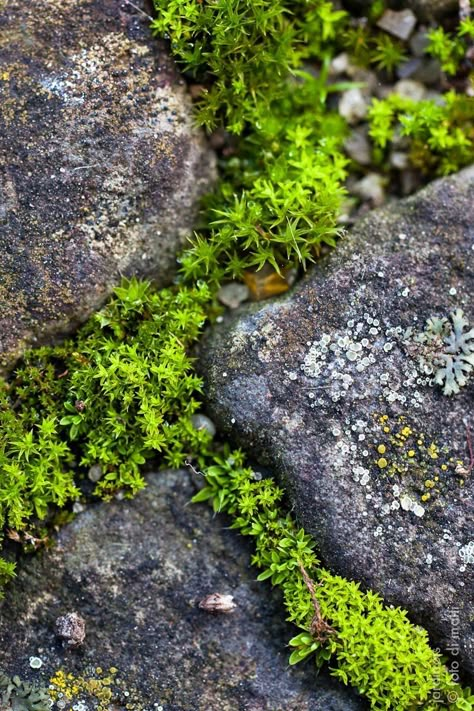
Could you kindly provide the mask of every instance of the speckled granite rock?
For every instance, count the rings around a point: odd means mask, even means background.
[[[7,589],[7,597],[0,605],[0,670],[44,683],[59,669],[76,677],[101,679],[114,666],[122,682],[111,684],[115,694],[106,711],[142,711],[266,711],[363,711],[365,704],[324,674],[317,678],[313,664],[289,668],[286,644],[296,629],[284,623],[284,612],[277,595],[267,586],[255,581],[255,570],[249,568],[250,550],[247,541],[228,529],[228,520],[214,516],[208,506],[187,506],[194,491],[188,472],[163,472],[148,476],[149,487],[131,502],[118,502],[91,507],[61,531],[55,548],[24,564],[16,581]],[[55,634],[55,619],[74,611],[86,621],[86,638],[81,647],[67,648]],[[199,601],[212,592],[232,594],[238,607],[231,614],[213,615],[198,608]],[[91,694],[77,692],[64,708],[68,711],[82,699],[90,711],[95,708]],[[30,665],[30,656],[40,659],[43,665],[35,671]],[[66,689],[75,685],[66,680]]]
[[[192,127],[191,106],[182,81],[163,47],[151,37],[146,16],[139,12],[142,0],[129,4],[123,0],[0,0],[0,362],[4,365],[20,353],[24,345],[73,328],[103,301],[122,274],[151,276],[159,283],[170,281],[175,265],[175,255],[191,231],[199,197],[210,188],[214,175],[214,159],[200,132]]]
[[[255,456],[272,467],[287,487],[297,517],[317,539],[323,557],[334,570],[382,593],[388,602],[405,606],[416,621],[425,625],[443,648],[455,647],[467,671],[474,673],[474,469],[471,473],[466,425],[474,442],[473,394],[474,374],[457,395],[444,395],[441,386],[430,384],[434,356],[442,351],[449,361],[449,345],[439,337],[420,343],[429,317],[445,318],[446,339],[453,333],[451,315],[460,307],[474,326],[474,167],[453,178],[439,180],[409,199],[370,214],[329,257],[316,266],[295,292],[279,300],[242,309],[209,334],[199,365],[207,381],[209,413],[216,423]],[[474,332],[466,336],[465,351],[474,350]]]

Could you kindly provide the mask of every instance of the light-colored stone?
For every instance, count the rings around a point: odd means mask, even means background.
[[[399,11],[395,11],[387,9],[377,22],[377,26],[381,29],[387,32],[397,38],[404,41],[408,40],[416,25],[417,20],[412,10],[406,9]]]

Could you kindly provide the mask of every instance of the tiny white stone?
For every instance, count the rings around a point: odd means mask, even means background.
[[[449,294],[453,296],[456,295],[457,291],[456,288],[452,287],[449,291]]]

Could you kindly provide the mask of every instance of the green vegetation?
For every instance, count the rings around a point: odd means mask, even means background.
[[[389,35],[380,31],[370,23],[348,22],[342,35],[342,47],[349,53],[354,64],[363,67],[386,71],[390,75],[407,57],[407,53],[403,44]]]
[[[278,272],[284,267],[305,266],[317,256],[320,243],[334,245],[338,233],[337,217],[344,192],[342,183],[346,176],[342,143],[347,130],[340,118],[326,109],[327,92],[340,90],[342,85],[328,86],[327,77],[332,45],[346,13],[333,10],[331,3],[319,0],[283,3],[270,0],[218,0],[212,3],[197,3],[193,0],[154,0],[158,18],[153,23],[154,31],[169,36],[172,52],[194,80],[202,82],[204,89],[196,107],[196,119],[208,128],[221,126],[242,136],[236,141],[235,155],[221,162],[221,184],[208,203],[208,229],[196,236],[193,245],[182,257],[182,273],[185,281],[203,277],[215,286],[227,278],[241,277],[245,270],[269,264]],[[309,57],[318,58],[318,77],[302,70],[303,61]]]
[[[374,709],[447,709],[465,711],[474,708],[474,697],[454,683],[438,655],[429,648],[426,632],[411,624],[402,610],[385,607],[379,597],[323,569],[314,552],[315,544],[282,507],[283,492],[269,479],[258,480],[239,453],[221,455],[204,430],[195,430],[191,419],[200,404],[201,381],[194,372],[189,352],[212,308],[212,294],[226,279],[240,277],[248,270],[270,266],[278,272],[289,267],[305,267],[317,257],[322,244],[334,245],[338,235],[337,219],[348,165],[341,148],[347,129],[339,116],[328,108],[328,96],[351,85],[329,82],[330,58],[344,46],[351,48],[355,61],[390,74],[404,58],[405,46],[372,27],[384,4],[375,1],[368,25],[350,23],[348,16],[323,0],[155,0],[154,32],[169,38],[172,52],[188,76],[202,88],[195,110],[199,124],[231,133],[230,154],[221,156],[221,182],[206,204],[205,227],[181,256],[180,284],[156,293],[147,283],[134,281],[119,286],[109,304],[72,338],[58,346],[30,351],[0,390],[0,529],[27,530],[79,497],[91,494],[109,498],[119,491],[131,497],[145,484],[140,467],[152,456],[160,464],[178,467],[189,457],[206,469],[207,486],[195,498],[235,517],[233,527],[255,538],[254,563],[263,570],[259,577],[281,587],[290,620],[304,630],[292,640],[291,664],[313,655],[318,665],[331,660],[333,674],[366,695]],[[473,160],[474,109],[472,100],[453,91],[446,94],[442,105],[432,101],[414,102],[396,95],[374,103],[370,113],[370,133],[384,161],[397,131],[411,138],[411,162],[430,175],[449,173]],[[454,37],[436,29],[431,34],[430,52],[441,59],[445,72],[457,73],[474,33],[466,23]],[[14,564],[0,558],[0,584],[14,575]],[[444,707],[430,700],[434,688],[442,694]]]
[[[193,427],[191,417],[198,407],[201,381],[193,371],[188,349],[196,339],[205,320],[204,307],[211,297],[208,288],[201,284],[193,288],[153,291],[148,283],[133,280],[116,289],[114,299],[71,339],[60,346],[29,351],[8,383],[3,382],[0,391],[0,526],[20,530],[47,516],[51,505],[61,507],[80,496],[80,482],[90,466],[100,473],[93,493],[107,498],[120,489],[129,497],[145,485],[139,467],[151,456],[158,455],[164,465],[178,467],[191,453],[205,451],[210,435]],[[13,564],[1,561],[0,580],[13,575]]]
[[[344,194],[343,183],[347,161],[340,150],[346,129],[339,116],[328,112],[323,114],[323,83],[301,71],[297,79],[289,83],[286,96],[273,104],[272,112],[261,118],[258,125],[241,140],[237,155],[223,163],[221,183],[215,195],[209,200],[210,232],[197,235],[192,245],[182,257],[182,272],[186,281],[204,276],[209,283],[218,284],[226,278],[241,277],[245,270],[253,267],[258,269],[269,263],[277,272],[284,267],[301,265],[305,267],[316,258],[321,242],[334,246],[338,232],[337,217]]]
[[[215,0],[211,3],[188,0],[154,0],[157,16],[152,25],[155,33],[170,38],[171,51],[188,74],[204,84],[204,94],[197,106],[197,120],[208,128],[224,125],[231,132],[240,134],[247,125],[255,126],[270,109],[273,101],[282,98],[286,92],[285,82],[290,71],[298,68],[307,56],[324,58],[328,42],[334,39],[341,21],[346,17],[345,12],[335,11],[331,3],[324,0],[251,0]]]
[[[444,95],[442,104],[432,100],[417,101],[393,94],[383,100],[374,99],[369,112],[370,134],[376,146],[387,152],[393,139],[398,133],[411,139],[410,152],[411,163],[426,175],[446,175],[456,171],[472,162],[474,158],[474,100],[466,95],[450,91]]]
[[[462,19],[455,33],[449,33],[445,31],[443,27],[437,27],[430,30],[428,34],[429,42],[427,52],[439,60],[443,71],[450,75],[456,75],[460,69],[462,63],[467,57],[468,51],[471,46],[474,39],[474,20],[470,18]]]
[[[333,663],[331,674],[366,695],[373,709],[394,709],[401,711],[417,708],[433,711],[440,708],[467,711],[474,708],[474,698],[469,689],[463,689],[452,680],[439,655],[430,648],[427,631],[410,623],[404,610],[385,606],[380,597],[372,592],[363,592],[357,583],[346,580],[322,568],[314,552],[315,543],[282,507],[283,491],[270,479],[263,479],[250,468],[245,468],[242,453],[227,450],[205,471],[206,485],[194,498],[194,502],[210,500],[215,511],[230,514],[233,518],[232,528],[254,538],[256,552],[251,562],[263,570],[257,579],[268,580],[281,588],[289,619],[304,630],[289,642],[293,650],[290,659],[292,665],[314,655],[318,667],[326,662]],[[435,690],[439,697],[435,700],[432,695]]]

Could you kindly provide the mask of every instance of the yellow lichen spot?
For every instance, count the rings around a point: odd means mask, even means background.
[[[390,432],[390,428],[386,426],[386,427],[383,428],[383,430],[385,433],[389,433]]]
[[[380,444],[377,448],[378,453],[383,454],[386,452],[386,448],[384,444]]]
[[[418,445],[422,445],[423,444],[423,440],[422,439],[418,439],[417,442]]]
[[[430,499],[431,495],[429,492],[422,495],[421,498],[422,501],[426,501]]]
[[[435,476],[434,479],[435,481],[439,481],[439,476]]]
[[[415,450],[411,449],[410,451],[409,449],[407,453],[408,457],[414,457],[415,455]]]
[[[432,488],[435,486],[435,482],[433,480],[427,479],[424,483],[426,488]]]
[[[410,427],[406,426],[402,429],[401,434],[405,437],[407,437],[411,435],[412,433],[412,431]]]
[[[387,460],[383,457],[380,457],[377,462],[377,466],[381,469],[387,468],[388,464]]]
[[[448,468],[446,464],[442,464],[441,467],[442,470],[445,471],[448,469]]]

